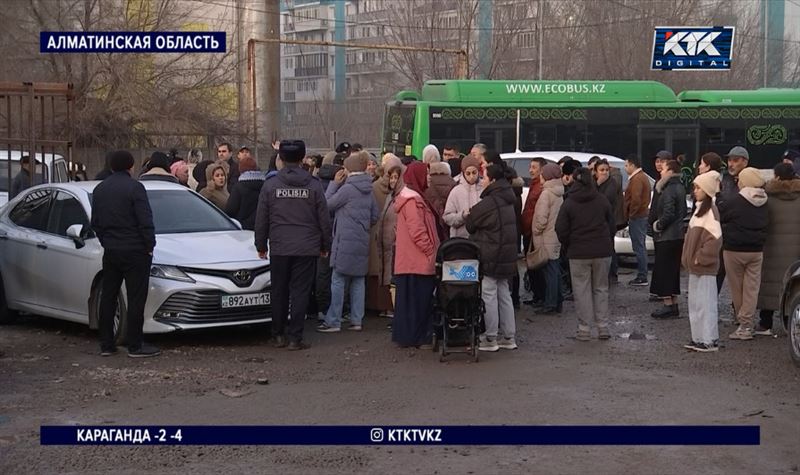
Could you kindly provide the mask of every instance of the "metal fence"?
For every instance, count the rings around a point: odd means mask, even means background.
[[[41,182],[69,181],[69,170],[72,170],[73,98],[73,84],[59,83],[0,82],[0,191],[10,193],[15,175],[19,173],[22,167],[22,157],[29,156],[29,162],[36,163],[36,168],[30,168],[30,183],[37,180],[33,177],[38,176]],[[66,166],[58,169],[54,166],[58,157],[64,158]]]

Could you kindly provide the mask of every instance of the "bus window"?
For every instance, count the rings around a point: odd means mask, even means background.
[[[474,122],[458,121],[431,121],[430,130],[430,143],[434,144],[441,150],[446,143],[457,144],[463,153],[468,153],[472,147],[476,142],[475,131],[476,126]]]
[[[412,144],[416,108],[415,104],[398,104],[393,102],[386,105],[384,120],[383,152],[390,152],[400,156],[405,155],[407,150]]]

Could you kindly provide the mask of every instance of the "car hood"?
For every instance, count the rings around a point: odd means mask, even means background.
[[[157,234],[153,259],[154,263],[170,265],[214,267],[219,264],[226,264],[251,261],[257,264],[264,265],[268,262],[258,258],[257,251],[254,244],[254,235],[252,231],[241,230],[234,231],[170,234]]]

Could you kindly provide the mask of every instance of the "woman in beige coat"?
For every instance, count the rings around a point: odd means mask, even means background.
[[[532,242],[534,248],[544,248],[548,256],[548,261],[543,270],[546,285],[543,314],[561,313],[563,297],[561,291],[561,269],[559,261],[561,245],[555,231],[555,224],[563,201],[564,189],[561,179],[561,168],[555,164],[549,164],[543,167],[540,177],[543,181],[542,193],[536,203],[533,219],[532,230]]]
[[[405,168],[400,159],[393,155],[389,158],[385,157],[382,164],[384,168],[384,176],[387,181],[388,193],[381,211],[373,239],[377,257],[374,262],[377,268],[378,292],[383,295],[381,317],[393,317],[394,306],[391,294],[391,287],[393,278],[397,217],[394,202],[397,192],[403,188],[402,178]]]
[[[391,193],[389,174],[384,172],[387,166],[394,167],[398,164],[402,165],[400,159],[393,154],[387,152],[382,159],[379,178],[373,182],[373,195],[381,213],[378,221],[371,229],[369,264],[369,270],[367,280],[366,309],[379,312],[383,316],[390,314],[393,309],[389,285],[382,285],[382,276],[383,262],[386,258],[385,254],[380,252],[381,246],[379,241],[384,220],[386,202]]]

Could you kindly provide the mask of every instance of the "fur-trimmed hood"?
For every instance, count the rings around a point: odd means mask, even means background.
[[[782,200],[791,201],[797,200],[800,196],[800,178],[796,178],[791,180],[783,180],[773,179],[767,182],[765,186],[765,191],[770,198],[774,198]]]

